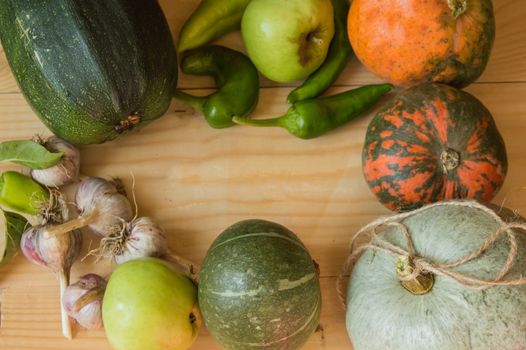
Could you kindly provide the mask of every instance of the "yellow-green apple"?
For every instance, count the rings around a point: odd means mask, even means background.
[[[331,0],[253,0],[248,6],[243,15],[241,29],[244,43],[249,56],[260,72],[268,78],[278,82],[288,82],[305,79],[323,63],[326,57],[330,43],[334,34],[334,15]]]
[[[201,318],[197,302],[197,289],[194,284],[171,264],[162,260],[151,258],[146,258],[129,261],[117,267],[110,277],[103,300],[103,322],[107,337],[114,350],[186,350],[191,346],[197,336],[201,323]]]

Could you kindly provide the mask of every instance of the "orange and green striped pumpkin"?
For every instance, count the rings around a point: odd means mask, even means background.
[[[504,142],[488,109],[478,100],[468,93],[442,84],[425,84],[407,90],[399,94],[379,111],[369,125],[362,156],[364,176],[370,188],[383,205],[394,211],[402,211],[411,210],[440,200],[469,198],[489,202],[496,194],[503,184],[507,171],[507,157]]]

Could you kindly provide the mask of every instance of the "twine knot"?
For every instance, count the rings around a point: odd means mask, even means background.
[[[505,223],[493,210],[475,201],[451,201],[437,203],[409,212],[378,219],[362,228],[351,240],[350,253],[337,279],[337,290],[340,301],[345,308],[346,303],[343,284],[344,276],[348,274],[359,257],[367,250],[381,251],[397,258],[396,268],[398,278],[404,287],[415,294],[425,294],[431,289],[434,282],[434,276],[439,276],[451,279],[467,288],[479,290],[491,288],[497,286],[517,286],[526,284],[526,277],[522,276],[515,279],[505,279],[515,264],[518,252],[517,234],[514,229],[519,229],[521,233],[526,232],[526,224],[522,222]],[[413,216],[431,208],[440,206],[454,206],[474,208],[480,210],[489,215],[497,222],[498,228],[487,237],[478,248],[469,254],[451,263],[442,263],[433,261],[425,257],[419,256],[415,250],[413,241],[407,226],[402,223],[404,219]],[[492,279],[484,279],[465,273],[456,272],[454,269],[479,257],[494,244],[501,236],[506,236],[510,246],[506,261],[497,276]],[[397,246],[377,234],[380,227],[393,226],[399,228],[405,240],[405,247]],[[368,238],[368,242],[355,246],[358,239],[364,236]]]

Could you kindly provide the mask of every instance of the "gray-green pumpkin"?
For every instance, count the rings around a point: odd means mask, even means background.
[[[296,235],[283,226],[271,222],[259,220],[246,220],[231,226],[220,235],[209,249],[200,273],[199,294],[199,302],[205,324],[215,339],[227,350],[244,350],[251,349],[286,350],[299,349],[317,327],[319,321],[321,306],[321,292],[316,267],[308,251]]]
[[[8,61],[21,90],[30,104],[41,119],[57,136],[74,144],[86,144],[99,143],[113,139],[125,131],[137,128],[163,115],[169,107],[177,81],[177,65],[175,49],[170,30],[157,0],[1,0],[0,5],[0,39]]]
[[[468,288],[448,277],[434,274],[434,282],[430,291],[421,295],[416,295],[403,287],[397,276],[396,266],[397,258],[383,251],[367,250],[358,260],[353,269],[348,287],[346,320],[348,332],[356,350],[381,350],[392,349],[415,350],[513,350],[526,349],[526,286],[499,286],[481,290]],[[416,255],[434,263],[452,263],[475,251],[502,223],[490,213],[472,203],[449,202],[429,207],[402,220],[401,223],[407,227],[414,243]],[[510,243],[504,234],[483,255],[450,270],[490,281],[498,276],[506,262],[510,249]],[[504,280],[519,279],[526,272],[526,232],[515,228],[519,250],[513,267]],[[400,227],[383,226],[378,236],[405,249],[407,247]],[[497,210],[506,221],[522,219],[512,216],[509,210]]]

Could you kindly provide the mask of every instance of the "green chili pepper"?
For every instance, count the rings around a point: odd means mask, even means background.
[[[328,89],[336,80],[348,62],[349,57],[352,53],[352,49],[348,38],[347,27],[347,17],[349,10],[349,4],[348,0],[332,0],[334,10],[335,28],[335,34],[330,45],[327,57],[321,67],[316,70],[302,85],[294,89],[287,97],[287,101],[292,104],[298,101],[314,98],[320,95]]]
[[[181,64],[183,73],[198,75],[212,75],[219,90],[209,96],[201,97],[193,96],[178,90],[174,93],[174,97],[184,102],[203,113],[209,125],[215,128],[223,128],[233,126],[232,117],[237,116],[245,117],[253,111],[257,104],[259,96],[259,78],[257,70],[251,61],[243,53],[221,46],[208,46],[190,51],[183,59]]]
[[[49,201],[49,194],[47,190],[39,184],[30,178],[15,171],[7,171],[0,176],[0,205],[11,210],[24,214],[33,215],[38,215],[41,207]]]
[[[235,30],[240,27],[242,17],[245,10],[251,0],[203,0],[191,16],[185,23],[182,28],[179,36],[178,51],[181,52],[199,47],[227,33]]]
[[[390,84],[381,84],[377,85],[370,85],[348,91],[332,96],[315,99],[300,101],[292,105],[286,114],[278,118],[258,120],[250,120],[236,117],[233,119],[236,124],[261,127],[281,127],[286,129],[293,135],[303,139],[309,139],[317,137],[344,124],[365,112],[369,109],[385,94],[394,87]]]

